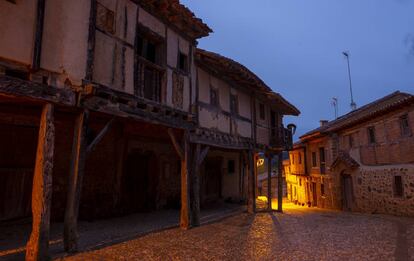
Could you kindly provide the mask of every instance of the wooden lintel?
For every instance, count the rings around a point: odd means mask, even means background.
[[[184,156],[183,148],[181,147],[176,139],[176,138],[172,129],[168,129],[168,134],[170,137],[172,143],[177,153],[181,160],[185,157]]]
[[[112,118],[105,126],[96,137],[92,142],[92,143],[88,145],[87,149],[87,153],[91,153],[95,148],[98,143],[102,140],[105,135],[111,128],[115,120],[115,118]]]
[[[51,103],[44,105],[41,117],[39,131],[37,153],[33,180],[32,199],[32,215],[33,219],[32,224],[32,231],[26,249],[26,260],[50,260],[49,251],[50,217],[52,190],[52,179],[54,152],[55,130],[54,123],[53,106]]]

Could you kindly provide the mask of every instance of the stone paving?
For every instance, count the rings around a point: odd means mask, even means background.
[[[148,235],[96,250],[66,257],[67,260],[414,260],[414,219],[381,215],[373,215],[332,211],[288,205],[284,214],[274,213],[259,213],[254,216],[246,213],[241,214],[207,225],[187,231],[183,231],[179,229],[171,229]]]

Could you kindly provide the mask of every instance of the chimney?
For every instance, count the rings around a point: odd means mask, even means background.
[[[321,127],[325,126],[328,122],[328,120],[320,120],[320,127]]]

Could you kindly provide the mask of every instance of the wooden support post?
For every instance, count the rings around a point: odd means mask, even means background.
[[[180,224],[181,229],[189,229],[191,224],[190,223],[190,182],[189,175],[190,177],[189,169],[191,168],[190,157],[189,135],[188,132],[185,133],[183,139],[183,146],[181,147],[176,139],[172,129],[168,129],[168,133],[170,137],[172,144],[181,160],[181,201]]]
[[[52,192],[52,175],[53,169],[54,147],[55,134],[53,108],[53,104],[46,104],[43,108],[40,122],[38,142],[35,167],[33,180],[32,199],[32,216],[33,214],[32,231],[26,249],[26,260],[49,260],[49,241],[50,219],[50,212]]]
[[[89,114],[89,111],[84,111],[77,116],[74,133],[72,149],[72,154],[69,178],[68,187],[67,203],[66,206],[64,222],[64,249],[68,252],[76,252],[78,247],[78,239],[77,224],[81,191],[83,177],[85,164],[87,142],[86,138]]]
[[[193,165],[191,173],[192,180],[191,189],[192,187],[191,208],[191,226],[200,226],[200,166],[203,162],[209,151],[209,146],[205,147],[201,152],[201,145],[196,143],[196,147],[193,160]]]
[[[255,191],[256,187],[255,176],[255,168],[256,168],[255,164],[256,164],[255,160],[255,156],[253,151],[249,151],[248,154],[249,162],[249,166],[248,185],[248,212],[251,213],[255,213],[256,209],[256,195]]]
[[[98,143],[102,140],[105,135],[111,128],[115,120],[115,118],[112,118],[104,127],[91,143],[91,144],[88,145],[87,150],[88,153],[92,152],[95,148]]]
[[[271,178],[272,165],[271,167],[272,161],[272,154],[270,153],[268,153],[268,187],[268,196],[267,194],[268,201],[268,205],[267,207],[268,211],[272,211],[272,189],[271,182],[272,176]]]
[[[279,212],[283,212],[283,205],[282,207],[283,201],[283,179],[282,175],[283,171],[283,154],[281,151],[278,155],[278,207],[277,211]]]

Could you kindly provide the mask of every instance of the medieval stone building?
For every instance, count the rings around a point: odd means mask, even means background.
[[[321,126],[303,135],[290,153],[290,164],[284,166],[287,174],[288,192],[289,199],[299,204],[304,205],[373,213],[384,213],[414,216],[414,96],[406,93],[395,92],[349,113],[333,121],[321,121]]]
[[[0,221],[32,217],[32,234],[27,245],[26,258],[30,260],[47,259],[50,222],[64,222],[64,243],[66,251],[77,251],[77,219],[95,219],[170,208],[181,208],[181,228],[200,225],[200,208],[219,199],[234,202],[249,202],[249,210],[254,212],[256,159],[259,152],[265,152],[269,159],[289,147],[292,131],[283,127],[283,115],[298,115],[299,111],[280,95],[274,92],[257,76],[239,63],[217,54],[197,49],[197,39],[208,36],[212,30],[177,0],[90,0],[34,1],[0,0],[0,179]]]

